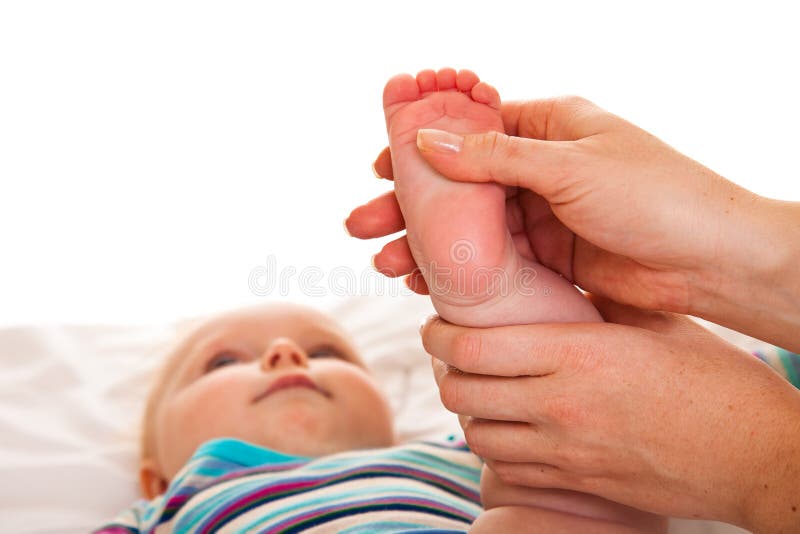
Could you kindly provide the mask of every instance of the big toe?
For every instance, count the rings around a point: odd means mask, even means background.
[[[416,79],[412,76],[408,74],[401,74],[393,77],[388,81],[384,89],[383,96],[383,105],[385,109],[393,106],[396,104],[417,100],[420,96],[420,89]]]

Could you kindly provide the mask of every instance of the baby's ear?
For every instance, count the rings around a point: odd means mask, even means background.
[[[165,493],[167,488],[167,481],[162,476],[155,461],[149,458],[142,460],[140,467],[139,482],[140,480],[140,490],[147,500],[151,500],[160,495]]]

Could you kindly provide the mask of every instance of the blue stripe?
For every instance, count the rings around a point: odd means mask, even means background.
[[[783,366],[786,371],[789,382],[793,384],[796,388],[800,388],[800,355],[792,353],[784,349],[777,348],[777,353]]]

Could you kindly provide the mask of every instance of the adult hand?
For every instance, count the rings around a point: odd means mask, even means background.
[[[444,406],[459,414],[469,446],[505,484],[540,488],[556,488],[592,494],[643,510],[669,516],[715,519],[766,532],[795,532],[800,516],[800,393],[764,363],[721,339],[685,317],[663,312],[642,311],[598,297],[591,298],[607,323],[543,324],[478,329],[455,326],[433,316],[422,328],[423,345],[433,357],[434,372]]]
[[[800,350],[800,279],[796,267],[800,260],[800,204],[762,198],[722,178],[641,129],[581,98],[564,98],[505,104],[502,109],[506,135],[496,133],[456,136],[442,132],[421,130],[417,142],[425,159],[444,176],[460,181],[494,181],[508,185],[507,222],[520,252],[558,272],[583,289],[636,307],[697,315],[793,350]],[[355,209],[346,222],[349,233],[360,238],[381,237],[405,228],[396,200],[391,192]],[[426,290],[403,237],[387,244],[374,260],[377,270],[398,275],[412,273],[410,286],[422,293]],[[390,179],[393,173],[387,149],[375,161],[376,174]]]

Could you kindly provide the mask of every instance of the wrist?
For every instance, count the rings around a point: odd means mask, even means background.
[[[690,313],[793,351],[800,352],[800,337],[795,333],[800,331],[800,202],[787,202],[760,197],[735,186],[737,195],[730,192],[731,203],[719,213],[720,221],[719,243],[715,248],[713,259],[697,270],[691,283],[694,292],[690,302]]]

